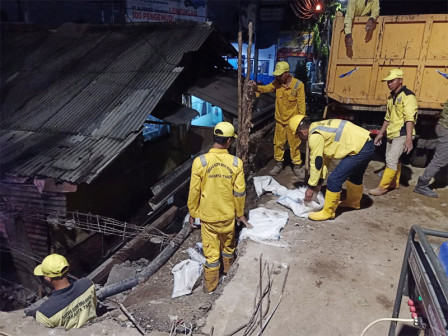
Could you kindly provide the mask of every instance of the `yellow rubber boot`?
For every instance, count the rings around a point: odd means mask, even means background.
[[[228,272],[230,268],[234,262],[235,261],[235,257],[227,258],[229,257],[222,257],[223,263],[223,273],[225,276]]]
[[[203,267],[204,269],[204,284],[203,288],[205,293],[210,293],[214,291],[217,287],[219,282],[219,267],[209,268],[204,265]]]
[[[319,221],[321,221],[329,219],[334,219],[335,217],[335,212],[338,206],[341,192],[332,192],[328,190],[326,192],[324,206],[322,210],[318,212],[313,212],[309,213],[308,218],[312,220]]]
[[[386,167],[381,180],[377,188],[369,190],[369,194],[374,196],[378,196],[382,195],[386,193],[393,179],[395,178],[396,174],[396,170],[393,170],[387,167]]]
[[[388,188],[389,190],[398,189],[399,189],[401,173],[401,170],[402,166],[400,162],[397,167],[397,170],[394,178],[390,184]]]
[[[354,184],[350,181],[346,181],[347,192],[347,196],[345,200],[339,203],[339,207],[349,208],[356,209],[360,209],[360,203],[362,196],[363,190],[363,186]]]

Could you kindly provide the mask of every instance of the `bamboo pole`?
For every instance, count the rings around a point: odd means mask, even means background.
[[[238,103],[238,133],[241,129],[242,117],[242,83],[241,79],[242,73],[242,33],[243,32],[239,31],[238,36],[238,81],[237,85]],[[237,146],[237,152],[238,150],[239,145]],[[239,144],[239,141],[236,143]]]
[[[253,24],[251,21],[249,24],[249,31],[247,53],[247,70],[244,82],[242,96],[242,100],[241,119],[239,122],[240,127],[238,131],[238,140],[237,155],[243,162],[245,173],[247,174],[249,170],[248,160],[249,158],[249,151],[250,129],[252,128],[251,119],[252,110],[254,97],[255,94],[251,86],[247,85],[250,79],[251,69],[252,69],[251,58],[252,42],[253,32]]]

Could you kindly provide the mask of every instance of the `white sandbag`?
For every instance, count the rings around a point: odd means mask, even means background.
[[[189,259],[180,262],[173,267],[172,272],[174,276],[174,286],[173,290],[172,297],[173,298],[185,295],[190,294],[197,279],[201,276],[202,272],[202,266],[199,262]]]
[[[297,189],[288,190],[288,192],[282,196],[277,200],[278,203],[292,210],[294,214],[298,217],[303,218],[307,218],[309,212],[318,211],[322,209],[324,204],[324,198],[321,192],[314,195],[312,201],[308,202],[304,201],[305,194],[307,187],[301,187]]]
[[[255,189],[258,197],[259,197],[265,192],[271,192],[275,195],[276,195],[280,196],[285,194],[288,190],[288,189],[280,184],[271,176],[257,176],[253,178]]]
[[[200,253],[193,248],[189,247],[191,248],[187,248],[187,250],[186,250],[192,260],[199,262],[201,265],[205,263],[206,262],[206,258]]]
[[[262,207],[250,210],[248,220],[253,227],[252,229],[244,228],[241,231],[239,239],[242,240],[248,238],[257,242],[277,246],[286,247],[287,243],[278,243],[280,239],[280,231],[287,223],[289,216],[287,212],[268,209]]]
[[[304,202],[306,187],[301,187],[297,189],[288,189],[280,184],[271,176],[259,176],[254,178],[254,185],[258,197],[267,192],[271,192],[276,195],[281,197],[276,202],[292,210],[297,217],[303,218],[307,218],[309,212],[318,211],[322,209],[324,204],[324,198],[321,192],[314,195],[312,201],[308,202]]]

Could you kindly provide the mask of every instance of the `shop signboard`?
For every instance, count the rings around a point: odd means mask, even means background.
[[[126,22],[172,22],[184,20],[191,21],[198,21],[202,22],[206,21],[206,12],[207,0],[128,0],[126,4],[127,14]]]

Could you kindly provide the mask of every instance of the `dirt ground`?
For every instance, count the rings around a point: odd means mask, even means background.
[[[196,326],[193,335],[229,335],[238,327],[248,322],[252,314],[260,276],[260,256],[272,271],[272,288],[270,294],[270,313],[281,298],[280,304],[265,329],[264,335],[332,335],[360,335],[365,326],[377,319],[391,316],[408,233],[411,226],[416,225],[435,230],[448,231],[448,186],[437,190],[440,198],[429,198],[411,192],[423,170],[408,166],[404,168],[401,188],[380,197],[372,198],[367,195],[367,190],[376,186],[380,178],[378,174],[384,163],[372,160],[365,175],[362,209],[357,211],[338,211],[336,219],[330,221],[316,222],[295,217],[293,213],[276,202],[276,197],[270,194],[251,200],[249,209],[260,206],[289,212],[289,221],[281,233],[281,239],[289,244],[289,248],[272,247],[249,241],[241,243],[238,248],[238,258],[229,275],[213,294],[204,294],[199,283],[192,294],[172,299],[173,281],[172,266],[189,257],[185,250],[201,240],[199,231],[194,231],[167,264],[145,283],[119,298],[149,335],[169,335],[172,325],[178,321],[179,332],[183,323]],[[89,325],[79,330],[52,330],[39,326],[30,318],[24,318],[22,312],[0,313],[0,334],[23,335],[140,335],[120,310],[112,310]],[[289,166],[275,179],[288,188],[295,188],[300,184]],[[373,326],[365,335],[387,335],[389,323],[383,322]],[[399,323],[399,336],[416,335],[414,330]],[[258,173],[264,176],[272,166],[272,162]],[[410,318],[409,312],[403,308],[400,317]],[[282,289],[288,266],[289,270],[283,294]],[[234,335],[243,335],[243,330]]]

